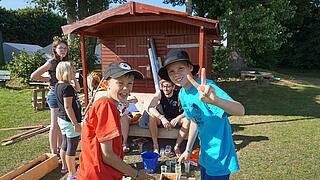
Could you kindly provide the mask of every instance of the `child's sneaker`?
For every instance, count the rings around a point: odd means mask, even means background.
[[[77,175],[73,176],[72,175],[68,175],[68,178],[66,179],[71,180],[77,180]]]
[[[67,173],[68,172],[68,168],[62,168],[60,172],[63,174]]]

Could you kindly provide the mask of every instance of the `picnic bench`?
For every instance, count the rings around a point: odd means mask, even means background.
[[[241,79],[245,79],[245,77],[261,77],[267,79],[273,80],[274,79],[274,75],[271,73],[266,72],[254,71],[241,71]]]
[[[5,85],[5,82],[11,80],[11,71],[7,70],[0,70],[0,84],[1,86]]]

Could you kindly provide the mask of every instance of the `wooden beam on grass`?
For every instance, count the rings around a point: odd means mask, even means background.
[[[9,145],[11,144],[22,140],[33,136],[44,132],[49,130],[50,129],[50,125],[49,125],[45,127],[36,131],[30,133],[19,137],[15,139],[8,141],[4,143],[1,144],[4,146]]]
[[[37,126],[29,126],[21,127],[7,128],[0,129],[1,130],[21,130],[32,129],[42,127],[42,128],[45,126],[39,125]]]
[[[44,128],[44,126],[43,126],[36,128],[26,131],[22,133],[17,134],[8,138],[2,140],[2,142],[4,142],[12,140],[19,137],[30,133],[38,130],[42,128]]]

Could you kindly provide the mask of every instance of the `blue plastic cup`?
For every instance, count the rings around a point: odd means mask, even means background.
[[[141,156],[143,160],[143,165],[144,169],[151,169],[154,171],[150,172],[146,172],[150,174],[151,173],[155,173],[157,170],[159,154],[158,154],[154,152],[145,152],[141,154]]]

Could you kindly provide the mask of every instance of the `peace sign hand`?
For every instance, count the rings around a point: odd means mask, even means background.
[[[200,95],[199,96],[200,101],[205,102],[203,103],[215,104],[218,98],[217,98],[214,87],[210,86],[211,85],[206,85],[206,79],[205,68],[202,68],[201,73],[201,85],[200,85],[189,75],[187,75],[187,78],[192,85],[197,88],[198,91]]]

